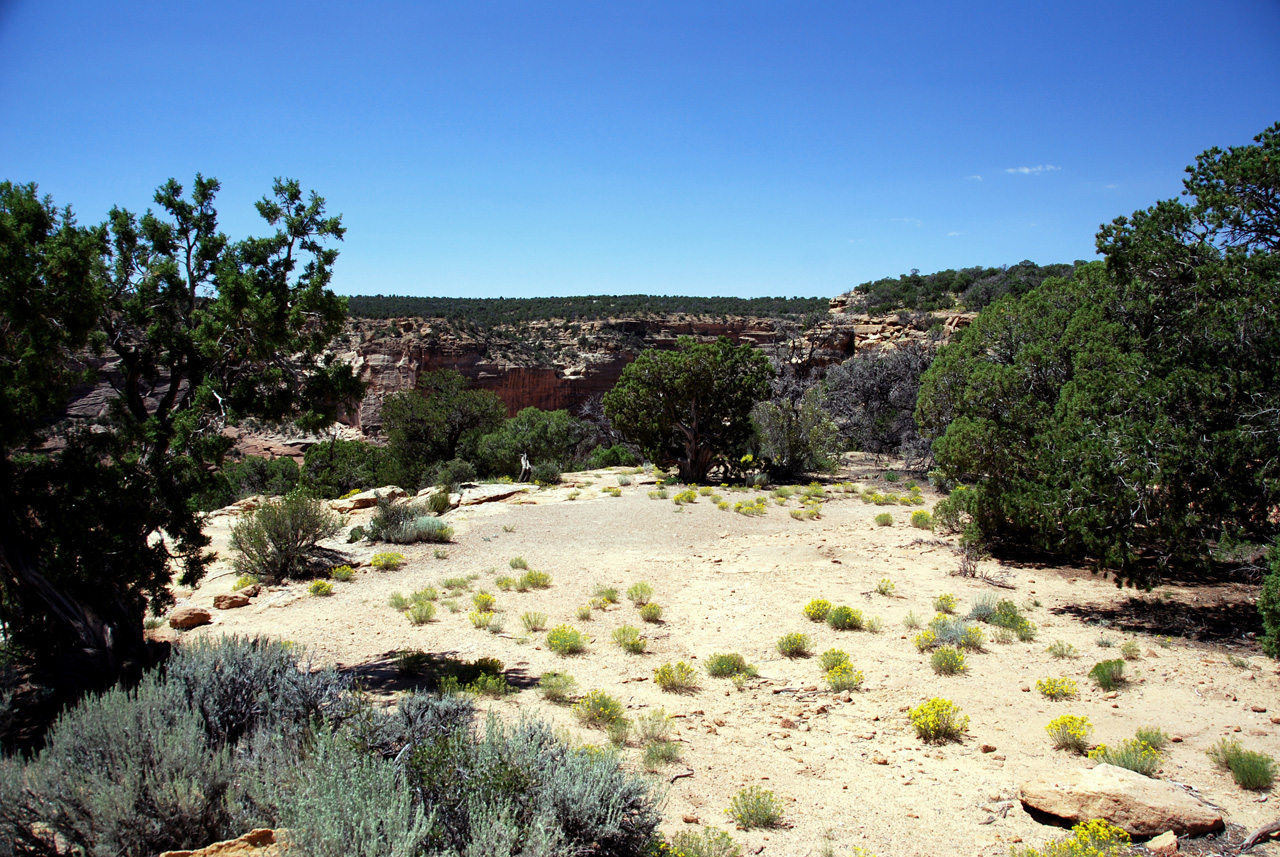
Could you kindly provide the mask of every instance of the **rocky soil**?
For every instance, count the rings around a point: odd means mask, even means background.
[[[1136,595],[1079,568],[982,564],[979,569],[1007,585],[954,576],[959,563],[952,540],[907,525],[913,507],[867,505],[854,494],[832,494],[819,520],[794,520],[795,499],[754,519],[719,509],[705,497],[686,507],[648,497],[654,477],[639,475],[620,487],[617,471],[572,475],[567,485],[458,508],[446,515],[457,532],[438,557],[433,544],[400,547],[408,562],[397,571],[378,571],[366,562],[386,545],[333,543],[360,566],[353,581],[335,584],[332,597],[310,596],[304,581],[266,588],[244,608],[213,610],[214,596],[230,592],[235,575],[224,561],[179,605],[210,608],[214,624],[167,636],[266,634],[303,643],[319,660],[359,672],[366,686],[387,699],[414,682],[394,670],[395,652],[407,649],[502,660],[519,693],[477,703],[503,717],[536,716],[552,721],[571,741],[605,743],[603,733],[581,727],[568,708],[545,702],[532,685],[545,670],[569,671],[583,692],[600,688],[624,703],[632,717],[661,707],[674,717],[684,757],[655,775],[667,831],[707,824],[727,829],[752,853],[787,855],[847,854],[857,845],[877,855],[1007,855],[1010,843],[1042,844],[1062,832],[1032,819],[1018,800],[1019,785],[1037,776],[1061,774],[1093,764],[1052,748],[1043,727],[1059,714],[1085,714],[1096,727],[1092,740],[1116,745],[1140,726],[1158,726],[1173,736],[1158,777],[1221,809],[1227,822],[1250,830],[1280,817],[1273,795],[1243,791],[1206,757],[1205,750],[1224,736],[1280,758],[1280,670],[1230,625],[1251,610],[1255,590],[1246,584],[1170,585]],[[1034,642],[988,643],[963,676],[936,676],[903,624],[910,613],[927,623],[942,592],[956,595],[962,615],[981,596],[993,593],[1024,606],[1039,632]],[[759,677],[738,691],[730,681],[703,676],[698,692],[665,694],[651,680],[656,666],[681,659],[698,666],[718,652],[739,652],[759,668]],[[961,743],[926,746],[913,733],[906,710],[936,696],[954,700],[972,720]],[[387,598],[458,576],[475,576],[456,613],[441,606],[434,623],[414,627]],[[741,787],[766,786],[785,801],[785,826],[769,830],[735,831],[724,810]],[[659,625],[645,625],[627,599],[583,622],[574,615],[600,585],[625,589],[643,579],[665,611]],[[801,607],[818,596],[883,618],[881,633],[838,632],[806,620]],[[519,617],[528,610],[547,613],[550,625],[569,623],[593,637],[587,653],[565,659],[548,650],[543,634],[525,635]],[[848,694],[826,691],[816,653],[841,647],[867,676],[862,690]],[[1127,664],[1130,681],[1115,694],[1102,693],[1086,676],[1094,662],[1119,657],[1119,643],[1136,639],[1141,656]],[[521,593],[494,586],[515,556],[553,577],[551,588]],[[493,592],[505,620],[502,634],[475,630],[467,619],[471,592]],[[1038,678],[1075,678],[1081,694],[1073,701],[1051,702],[1035,691]],[[793,630],[811,635],[815,657],[789,660],[775,650],[778,637]],[[611,631],[625,624],[643,628],[649,653],[630,655],[611,643]],[[233,513],[212,516],[208,528],[224,557]],[[889,488],[866,462],[840,477]],[[1058,639],[1074,645],[1079,658],[1055,660],[1045,648]],[[640,770],[637,747],[624,750],[625,763]],[[882,577],[894,582],[891,596],[875,592]],[[891,511],[894,524],[879,528],[872,518]],[[367,522],[368,510],[351,513],[350,525]],[[732,502],[755,495],[722,492]],[[601,492],[619,486],[620,498]]]

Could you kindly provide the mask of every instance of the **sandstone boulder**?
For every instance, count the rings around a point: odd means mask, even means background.
[[[169,616],[169,623],[171,627],[180,630],[185,630],[209,624],[213,621],[211,612],[204,608],[186,606],[175,609]]]
[[[187,850],[169,851],[163,852],[159,857],[280,857],[287,852],[281,834],[285,831],[276,831],[269,829],[256,829],[236,839],[219,842],[194,851]]]
[[[398,500],[407,496],[407,492],[396,486],[389,486],[381,488],[368,490],[347,498],[330,501],[330,508],[334,511],[344,514],[376,506],[380,498],[390,501]]]
[[[1023,783],[1020,789],[1020,801],[1029,811],[1041,813],[1074,824],[1098,818],[1104,819],[1124,829],[1133,836],[1150,837],[1170,830],[1178,836],[1195,836],[1222,829],[1223,821],[1220,813],[1170,783],[1152,779],[1116,766],[1101,764],[1091,769],[1079,769],[1060,775],[1048,775]]]
[[[214,597],[213,603],[214,609],[225,610],[238,608],[246,606],[250,603],[250,599],[246,594],[236,593],[221,594]]]

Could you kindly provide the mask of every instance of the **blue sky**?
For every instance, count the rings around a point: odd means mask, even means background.
[[[1091,258],[1098,224],[1179,193],[1183,168],[1207,147],[1243,144],[1280,117],[1280,4],[1273,0],[1003,3],[601,2],[109,3],[0,0],[0,178],[35,183],[86,221],[100,221],[113,204],[143,211],[155,187],[171,176],[187,184],[197,171],[219,178],[222,225],[233,237],[263,231],[251,206],[279,175],[321,193],[348,228],[334,279],[338,292],[505,297],[601,293],[832,296],[870,279],[921,269]]]

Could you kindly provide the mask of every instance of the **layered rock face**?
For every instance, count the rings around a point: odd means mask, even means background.
[[[846,297],[833,299],[828,316],[804,331],[797,322],[745,317],[653,316],[580,322],[555,320],[489,327],[441,319],[405,318],[386,320],[350,319],[332,348],[339,357],[351,363],[367,386],[366,397],[342,421],[357,434],[376,435],[381,428],[381,403],[392,393],[413,389],[420,373],[444,369],[457,370],[476,387],[497,393],[512,416],[524,407],[573,410],[611,390],[627,364],[646,348],[674,348],[681,335],[708,342],[724,335],[736,344],[752,343],[780,359],[802,363],[817,370],[862,351],[894,348],[907,341],[943,342],[953,332],[971,322],[974,313],[874,317],[847,313]],[[105,381],[76,391],[66,413],[72,419],[93,419],[105,415],[114,392]],[[239,445],[256,454],[300,456],[315,438],[241,436]],[[96,365],[108,377],[117,367],[107,358]]]

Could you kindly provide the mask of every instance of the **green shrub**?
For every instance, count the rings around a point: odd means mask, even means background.
[[[635,733],[638,739],[645,743],[659,741],[665,741],[669,739],[673,728],[672,719],[661,707],[647,712],[636,719],[634,723]]]
[[[712,827],[703,827],[701,832],[679,831],[670,838],[670,854],[686,857],[742,857],[742,849],[726,832]],[[667,853],[659,851],[654,853]]]
[[[827,624],[834,630],[862,630],[864,626],[864,619],[862,613],[857,609],[842,605],[832,608],[828,613],[826,619]]]
[[[1088,740],[1093,728],[1087,717],[1074,715],[1062,715],[1049,722],[1046,727],[1046,732],[1050,735],[1054,748],[1068,750],[1077,754],[1084,754],[1088,747]]]
[[[539,690],[543,697],[552,703],[562,703],[571,698],[576,690],[577,684],[573,677],[566,673],[552,671],[541,674],[538,684]]]
[[[255,575],[249,574],[240,574],[232,585],[232,590],[235,591],[251,586],[259,582],[259,580]]]
[[[1135,640],[1128,640],[1120,646],[1120,652],[1123,659],[1128,660],[1136,660],[1141,658],[1141,651],[1140,644]]]
[[[896,587],[892,580],[888,578],[882,578],[877,583],[875,589],[878,594],[885,596],[889,596],[893,594]]]
[[[1087,753],[1090,759],[1130,770],[1148,777],[1154,776],[1159,767],[1161,756],[1159,752],[1145,743],[1135,739],[1127,739],[1117,747],[1110,747],[1104,743]]]
[[[489,630],[496,618],[496,614],[492,611],[476,610],[468,613],[468,619],[475,628],[481,630]]]
[[[664,766],[678,761],[681,756],[681,745],[675,741],[665,740],[655,740],[646,744],[642,752],[642,765],[646,771],[655,772],[659,770]]]
[[[642,607],[649,602],[653,594],[653,587],[648,583],[644,581],[639,581],[627,589],[627,596],[637,608]]]
[[[553,628],[547,633],[546,642],[549,649],[562,656],[577,654],[585,651],[588,641],[586,635],[570,626],[561,624]]]
[[[841,650],[832,648],[826,651],[820,657],[820,661],[821,667],[824,672],[828,672],[837,665],[849,663],[849,655],[845,652]]]
[[[429,507],[420,503],[396,504],[380,499],[377,509],[367,528],[367,537],[371,540],[402,544],[425,542],[445,543],[452,539],[453,529],[438,518],[433,516]]]
[[[526,632],[539,632],[545,629],[548,618],[547,613],[535,612],[525,612],[521,618],[522,625]]]
[[[449,494],[447,490],[435,491],[427,497],[425,503],[427,510],[432,514],[437,516],[441,515],[450,510],[451,506]]]
[[[934,609],[938,612],[950,615],[954,615],[958,607],[958,602],[954,595],[949,593],[945,593],[936,597],[933,603]]]
[[[1280,539],[1276,539],[1268,551],[1267,560],[1270,570],[1263,580],[1263,584],[1258,596],[1256,604],[1263,623],[1264,632],[1260,639],[1261,646],[1266,654],[1273,658],[1280,659]]]
[[[575,614],[578,619],[584,621],[591,621],[593,617],[593,610],[592,605],[588,604],[589,605],[582,605],[576,608]]]
[[[1239,743],[1223,738],[1205,753],[1220,767],[1230,771],[1237,784],[1243,788],[1251,790],[1262,790],[1270,788],[1277,776],[1277,764],[1269,755],[1243,749]]]
[[[859,690],[865,679],[863,672],[854,668],[849,662],[843,662],[835,665],[825,672],[824,677],[830,690],[834,692],[846,692]]]
[[[470,579],[463,577],[453,577],[444,579],[439,583],[443,589],[456,592],[466,590],[470,588]],[[396,554],[400,560],[403,561],[403,556]]]
[[[696,691],[700,685],[698,673],[692,666],[682,661],[664,663],[654,671],[654,682],[663,691],[674,693],[690,693]]]
[[[233,525],[230,537],[230,548],[235,552],[234,567],[241,575],[253,575],[267,582],[312,575],[322,568],[323,557],[317,550],[319,542],[337,534],[341,528],[341,520],[328,507],[326,503],[296,489],[280,499],[267,501],[254,511],[248,513]]]
[[[921,623],[918,617],[914,613],[913,611],[909,611],[902,623],[904,627],[910,630],[915,630],[921,628]]]
[[[925,629],[913,641],[918,651],[930,651],[940,646],[946,646],[975,651],[981,650],[986,640],[980,628],[964,619],[937,614]]]
[[[1046,648],[1046,652],[1056,659],[1073,659],[1078,657],[1079,653],[1075,646],[1062,640],[1058,640]]]
[[[533,465],[531,472],[531,478],[534,483],[542,485],[555,485],[560,483],[562,474],[560,468],[555,462],[549,461],[541,461]]]
[[[709,676],[719,678],[727,678],[737,675],[744,675],[754,677],[757,673],[756,668],[747,662],[741,654],[735,653],[714,653],[706,660],[704,667]]]
[[[1104,691],[1112,691],[1125,681],[1124,674],[1125,661],[1121,659],[1115,659],[1101,661],[1095,664],[1088,674]]]
[[[434,619],[436,612],[436,608],[434,604],[430,602],[416,602],[408,609],[408,616],[410,623],[416,626],[426,624]]]
[[[327,597],[332,595],[334,590],[333,584],[328,581],[322,580],[315,580],[309,585],[308,590],[313,596]]]
[[[545,589],[551,586],[552,578],[548,573],[532,569],[525,572],[521,577],[516,588],[529,589]]]
[[[1172,740],[1169,735],[1157,727],[1144,726],[1138,728],[1135,732],[1135,739],[1149,746],[1153,749],[1159,752],[1163,751]]]
[[[1037,632],[1036,626],[1023,616],[1021,610],[1011,601],[1007,599],[1001,599],[996,604],[994,610],[988,618],[984,620],[989,624],[1008,629],[1017,635],[1018,639],[1024,642],[1034,640]]]
[[[640,633],[638,628],[624,625],[614,630],[612,634],[612,640],[620,647],[631,654],[644,654],[648,641]]]
[[[472,602],[477,611],[484,612],[492,612],[496,602],[495,598],[492,594],[482,590],[474,594],[472,598]]]
[[[777,650],[784,656],[789,658],[806,657],[811,653],[812,641],[807,635],[797,632],[790,632],[782,636],[777,643]]]
[[[619,600],[619,591],[617,587],[605,585],[598,585],[594,588],[593,597],[609,604],[616,604]]]
[[[505,576],[498,576],[494,581],[494,585],[503,591],[511,591],[517,587],[517,581],[515,577]]]
[[[961,714],[960,708],[950,701],[942,698],[935,698],[909,711],[909,717],[918,737],[929,743],[942,743],[948,741],[959,741],[967,730],[969,722],[969,716]]]
[[[886,527],[893,525],[893,516],[887,512],[876,514],[874,521],[877,526]]]
[[[600,690],[593,690],[587,694],[573,706],[574,713],[582,724],[595,728],[606,728],[624,719],[625,709],[622,704],[605,692]]]
[[[384,571],[389,571],[397,569],[404,563],[405,559],[403,554],[391,552],[383,552],[374,555],[370,561],[371,566]]]
[[[350,582],[353,578],[355,573],[351,566],[346,564],[334,567],[329,570],[329,575],[331,579],[340,582]]]
[[[940,675],[953,675],[962,673],[968,669],[965,661],[965,655],[963,651],[950,646],[943,646],[933,650],[930,660],[933,671]]]
[[[933,521],[932,516],[928,511],[922,510],[917,510],[912,513],[910,521],[911,526],[919,529],[930,530],[933,528]]]
[[[1118,857],[1130,853],[1130,837],[1124,830],[1100,818],[1074,825],[1071,837],[1050,843],[1039,849],[1026,846],[1010,848],[1010,857]]]
[[[529,566],[526,560],[520,555],[509,560],[509,565],[512,570],[528,570]]]
[[[1069,678],[1062,677],[1060,678],[1049,678],[1037,680],[1036,686],[1039,692],[1048,699],[1056,701],[1073,698],[1078,694],[1077,682]]]
[[[754,785],[742,789],[732,800],[726,812],[742,829],[775,827],[781,820],[784,808],[772,791]]]
[[[660,605],[654,602],[649,602],[640,608],[640,616],[643,621],[651,623],[657,623],[661,621],[663,611]]]

